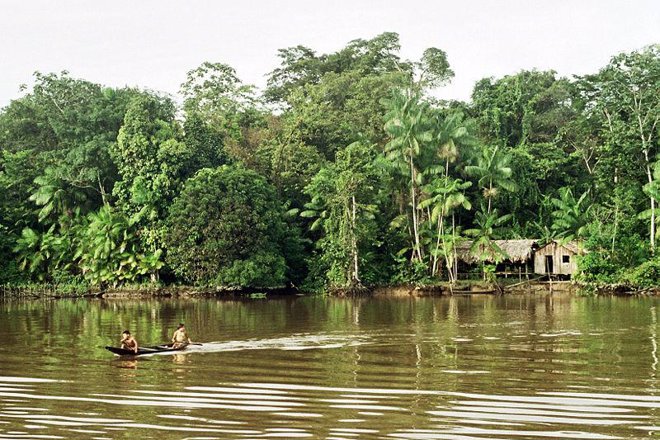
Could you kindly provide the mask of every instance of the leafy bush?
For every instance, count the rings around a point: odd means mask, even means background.
[[[584,244],[588,253],[577,260],[579,269],[578,280],[589,282],[610,283],[621,282],[630,269],[638,266],[649,259],[648,245],[634,230],[634,222],[622,220],[615,234],[614,226],[595,221],[587,226],[587,239]]]
[[[588,282],[599,282],[610,283],[615,282],[618,276],[619,267],[615,265],[612,261],[611,255],[607,252],[601,251],[591,251],[591,252],[578,258],[578,264],[579,272],[576,277],[577,280]]]
[[[264,178],[253,171],[226,165],[215,169],[203,169],[185,183],[184,188],[170,208],[165,239],[167,247],[167,261],[176,275],[187,281],[200,285],[215,283],[234,286],[251,286],[266,287],[284,284],[286,267],[281,246],[287,232],[283,211],[273,188]]]
[[[105,206],[95,212],[90,213],[87,217],[87,221],[79,229],[79,234],[77,238],[77,251],[74,257],[83,273],[84,277],[93,285],[111,284],[117,286],[126,283],[136,283],[148,277],[155,281],[159,270],[163,265],[161,248],[151,252],[143,248],[136,225],[136,216],[130,217],[109,207]]]
[[[285,279],[285,273],[287,268],[285,258],[279,255],[263,252],[258,252],[244,260],[234,260],[229,266],[221,268],[219,273],[215,280],[216,285],[239,287],[246,286],[257,287],[275,287],[281,285]]]
[[[428,284],[434,281],[428,276],[428,268],[424,263],[417,261],[412,261],[404,254],[395,256],[395,266],[390,279],[390,283],[395,284]]]
[[[623,281],[633,287],[642,288],[658,287],[660,283],[660,257],[656,257],[643,263],[629,272],[625,274]]]
[[[14,251],[18,256],[19,262],[19,268],[27,273],[31,279],[42,282],[51,281],[54,271],[65,269],[70,265],[72,244],[70,234],[62,234],[56,231],[56,225],[52,225],[47,231],[40,233],[26,226],[22,231],[21,237],[17,239]]]

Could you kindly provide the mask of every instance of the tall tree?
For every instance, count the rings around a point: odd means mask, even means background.
[[[204,169],[186,181],[183,189],[169,210],[165,240],[167,247],[167,261],[181,280],[198,285],[278,287],[286,282],[287,263],[282,251],[286,240],[293,241],[297,240],[284,221],[284,212],[274,189],[264,178],[253,171],[233,166],[226,165],[213,169]]]
[[[309,49],[300,46],[280,51],[281,66],[270,74],[265,95],[270,101],[279,104],[284,108],[283,117],[286,129],[297,131],[305,144],[316,147],[327,159],[332,160],[337,151],[358,139],[383,146],[387,141],[382,130],[382,115],[387,109],[383,99],[389,97],[393,88],[415,88],[419,93],[446,83],[453,76],[445,52],[436,48],[427,49],[419,61],[403,61],[399,55],[399,36],[394,33],[384,33],[369,40],[360,39],[349,42],[347,46],[337,52],[319,55]]]
[[[144,95],[133,100],[126,113],[123,125],[119,132],[117,144],[111,149],[111,154],[122,179],[115,184],[113,191],[119,207],[130,216],[140,214],[141,234],[145,245],[153,252],[162,246],[162,222],[166,215],[167,207],[176,195],[191,157],[190,152],[180,140],[180,130],[174,118],[175,109],[171,100],[152,95]]]
[[[427,104],[421,100],[419,94],[411,91],[406,92],[394,91],[388,103],[389,110],[386,116],[385,131],[389,134],[390,140],[385,148],[386,157],[407,181],[409,197],[410,228],[412,232],[412,259],[423,263],[424,256],[420,238],[419,199],[420,170],[416,162],[422,151],[433,139],[433,135]]]
[[[439,259],[441,253],[445,260],[450,281],[454,282],[453,273],[455,245],[458,238],[456,234],[455,209],[461,207],[467,210],[471,209],[471,205],[464,191],[471,186],[472,182],[465,182],[457,176],[458,170],[449,166],[457,163],[461,165],[459,158],[464,160],[472,155],[477,145],[472,126],[472,121],[464,119],[463,112],[452,110],[450,111],[436,111],[433,118],[433,144],[439,145],[434,149],[434,157],[427,158],[427,165],[424,171],[425,181],[422,191],[426,198],[420,202],[420,208],[425,209],[431,208],[431,212],[427,214],[431,229],[436,227],[435,240],[429,244],[429,253],[432,257],[430,271],[432,277],[440,272]],[[445,233],[445,218],[451,215],[452,219],[450,235]],[[439,160],[444,162],[444,166],[435,164]]]
[[[323,230],[323,237],[318,243],[321,253],[322,264],[328,267],[326,274],[327,280],[332,287],[356,288],[362,285],[361,267],[366,267],[369,272],[369,258],[375,247],[378,226],[374,219],[378,211],[383,186],[384,168],[376,164],[377,152],[371,145],[355,142],[339,152],[335,162],[324,168],[317,174],[305,190],[312,200],[306,205],[306,210],[300,214],[304,217],[311,217],[316,219],[311,228]]]
[[[186,116],[184,123],[185,142],[192,154],[191,173],[205,167],[214,168],[229,161],[231,154],[227,147],[228,144],[241,144],[251,127],[264,125],[264,116],[253,86],[244,84],[238,77],[236,72],[229,64],[205,62],[198,67],[188,72],[186,80],[181,86],[180,93],[184,99],[183,106]]]
[[[611,59],[610,63],[597,74],[585,77],[584,93],[591,104],[590,110],[601,113],[605,139],[610,148],[627,151],[619,159],[626,162],[613,166],[614,180],[622,179],[622,174],[635,170],[634,157],[639,158],[646,182],[639,182],[639,186],[653,183],[653,165],[656,156],[659,152],[658,131],[660,124],[660,45],[656,44],[647,47],[642,50],[619,54]],[[657,236],[656,227],[656,198],[649,194],[650,217],[650,228],[649,241],[651,252],[655,250]]]
[[[334,53],[317,55],[315,51],[304,46],[297,46],[279,50],[278,56],[281,60],[280,66],[268,75],[268,87],[265,92],[266,98],[272,102],[288,103],[293,92],[309,85],[319,84],[322,80],[323,76],[329,73],[339,74],[352,71],[364,76],[382,74],[387,72],[406,71],[410,73],[411,67],[408,63],[402,62],[398,54],[400,46],[398,33],[387,32],[377,36],[370,40],[358,39],[352,41],[344,48]]]

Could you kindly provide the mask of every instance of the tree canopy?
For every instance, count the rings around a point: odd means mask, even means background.
[[[529,70],[476,82],[470,102],[445,102],[434,98],[437,90],[455,77],[447,53],[440,48],[429,47],[416,59],[403,59],[398,34],[386,32],[369,39],[355,39],[335,52],[321,53],[301,45],[279,50],[280,65],[267,75],[267,88],[262,92],[241,80],[233,67],[214,59],[187,72],[178,98],[135,88],[112,88],[74,77],[67,73],[35,73],[33,85],[0,112],[0,282],[71,282],[103,287],[131,283],[184,283],[207,286],[281,286],[288,283],[309,289],[358,287],[371,284],[455,282],[458,277],[457,253],[469,239],[473,251],[486,257],[475,276],[493,273],[487,262],[505,259],[496,239],[577,240],[591,253],[578,260],[582,279],[610,282],[622,278],[647,284],[644,269],[659,267],[658,242],[660,180],[660,45],[616,55],[596,73],[563,78],[554,71]]]

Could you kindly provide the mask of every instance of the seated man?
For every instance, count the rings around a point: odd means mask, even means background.
[[[124,349],[130,350],[136,353],[138,352],[138,344],[137,342],[130,333],[129,330],[125,330],[122,334],[121,343],[121,348]]]
[[[172,338],[173,348],[180,348],[185,346],[191,343],[190,339],[183,323],[179,323],[177,329],[174,333]]]

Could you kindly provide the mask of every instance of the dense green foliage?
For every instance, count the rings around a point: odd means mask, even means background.
[[[380,246],[379,240],[378,208],[384,198],[382,193],[385,186],[385,174],[383,169],[377,162],[377,153],[372,145],[356,142],[338,152],[335,162],[322,169],[312,180],[305,190],[312,200],[306,204],[306,210],[301,213],[302,217],[315,218],[311,226],[311,230],[322,230],[323,236],[316,242],[320,252],[319,263],[330,285],[345,287],[361,284],[363,279],[372,283],[377,281],[376,249]]]
[[[150,91],[126,88],[112,89],[62,74],[36,74],[33,87],[0,111],[0,282],[84,282],[94,286],[118,286],[125,283],[158,282],[232,286],[278,286],[290,283],[310,288],[337,287],[346,288],[377,283],[455,281],[457,247],[469,238],[474,252],[495,261],[507,258],[494,240],[504,238],[577,240],[588,253],[579,260],[582,280],[607,282],[622,281],[641,286],[657,284],[658,201],[660,197],[660,45],[614,56],[600,71],[582,77],[560,78],[552,71],[525,71],[501,78],[486,78],[476,83],[470,102],[442,102],[431,96],[455,75],[443,50],[429,47],[417,61],[400,59],[398,34],[385,33],[368,40],[354,40],[337,52],[320,55],[304,45],[280,50],[280,66],[268,75],[268,86],[262,94],[240,80],[230,65],[207,62],[189,72],[181,88],[181,103]],[[493,268],[483,264],[483,275],[488,277]]]
[[[171,207],[168,219],[166,241],[168,252],[167,261],[179,277],[187,282],[198,284],[210,284],[248,286],[275,286],[285,283],[286,262],[282,250],[286,229],[282,205],[278,202],[274,188],[262,177],[255,172],[237,167],[223,166],[216,169],[203,169],[189,179]]]

